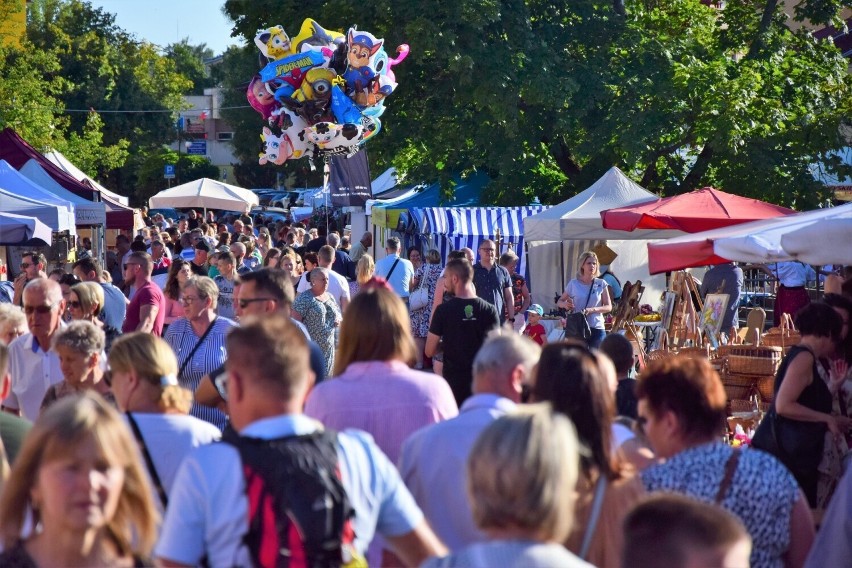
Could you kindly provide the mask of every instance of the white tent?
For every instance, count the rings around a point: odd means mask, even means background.
[[[0,210],[21,215],[36,217],[56,232],[67,231],[71,234],[76,234],[75,213],[75,207],[70,201],[62,199],[37,185],[21,174],[4,160],[0,160]]]
[[[58,151],[53,151],[44,153],[44,156],[55,165],[79,181],[87,180],[92,186],[100,192],[108,196],[122,205],[129,206],[129,201],[128,197],[122,196],[107,189],[79,169],[62,154]]]
[[[19,173],[40,187],[62,199],[72,202],[75,207],[75,222],[78,227],[98,225],[106,225],[106,219],[105,204],[89,201],[67,190],[52,178],[34,159],[30,159],[19,169]]]
[[[207,178],[203,178],[162,191],[149,199],[149,208],[199,208],[246,212],[252,207],[259,204],[258,196],[250,190]]]
[[[643,301],[656,307],[659,295],[665,288],[664,277],[651,277],[648,271],[647,241],[682,235],[681,231],[640,230],[629,232],[605,229],[602,225],[601,212],[608,209],[638,204],[658,199],[657,195],[649,192],[631,180],[616,167],[612,167],[594,184],[579,194],[541,213],[524,219],[524,235],[527,245],[532,301],[542,305],[546,310],[555,305],[554,296],[562,293],[565,284],[575,275],[577,256],[602,241],[619,254],[611,269],[621,282],[641,280],[646,289]]]

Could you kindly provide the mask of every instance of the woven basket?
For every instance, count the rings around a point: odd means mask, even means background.
[[[771,375],[761,377],[757,384],[757,388],[761,398],[766,404],[771,403],[774,399],[774,390],[775,376]]]
[[[770,328],[762,337],[761,344],[767,346],[780,347],[785,353],[793,345],[798,344],[801,338],[801,334],[795,328],[792,318],[789,314],[785,314],[781,326]]]
[[[757,390],[757,386],[760,376],[746,375],[727,373],[723,379],[723,384],[728,400],[748,400]]]
[[[665,360],[675,356],[676,353],[665,348],[652,351],[646,355],[646,361],[648,362]]]
[[[709,345],[704,347],[687,347],[681,348],[676,352],[679,357],[691,358],[695,359],[697,358],[710,359],[710,349]]]
[[[781,347],[739,345],[719,347],[719,353],[727,360],[727,368],[730,373],[753,375],[774,375],[781,363],[783,355],[783,351]]]

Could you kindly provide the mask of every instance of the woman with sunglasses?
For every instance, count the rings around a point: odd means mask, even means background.
[[[532,399],[536,402],[549,402],[554,410],[568,417],[575,424],[580,442],[589,451],[580,459],[580,475],[576,490],[578,494],[575,509],[576,524],[565,544],[568,549],[595,566],[620,566],[623,541],[621,525],[624,517],[644,493],[641,480],[634,476],[613,446],[613,421],[615,410],[614,397],[596,356],[579,342],[564,341],[545,345],[533,376]]]
[[[181,301],[184,309],[184,317],[177,320],[171,325],[164,339],[172,348],[177,357],[179,365],[177,376],[179,385],[194,393],[203,377],[222,366],[226,360],[225,337],[230,329],[238,324],[234,321],[216,314],[216,308],[219,295],[219,289],[214,281],[206,277],[192,276],[182,287]],[[211,423],[222,430],[226,423],[226,416],[218,410],[193,403],[191,415]]]
[[[91,323],[101,330],[105,336],[104,352],[108,354],[114,340],[121,335],[121,331],[104,323],[99,317],[102,311],[105,300],[103,288],[98,282],[82,282],[70,287],[67,310],[73,321],[86,321]]]

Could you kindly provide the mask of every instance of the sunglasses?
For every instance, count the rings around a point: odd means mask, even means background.
[[[139,266],[139,264],[137,263],[125,263],[123,266],[124,270],[128,270],[126,269],[130,266]]]
[[[238,304],[241,309],[245,309],[250,303],[268,301],[278,301],[272,298],[251,298],[249,299],[239,299]]]
[[[30,263],[21,263],[20,266],[21,269],[26,269],[33,265]]]
[[[47,305],[35,306],[24,306],[24,310],[25,314],[30,315],[34,313],[42,314],[46,314],[51,312],[55,304],[45,304]]]
[[[69,301],[68,304],[71,308],[77,309],[81,309],[82,305],[80,301]]]

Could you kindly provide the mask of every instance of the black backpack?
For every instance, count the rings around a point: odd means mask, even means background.
[[[243,541],[251,553],[254,566],[260,568],[308,567],[313,568],[366,567],[366,560],[355,550],[352,523],[355,514],[340,480],[337,451],[337,432],[322,430],[310,434],[267,440],[241,436],[229,428],[223,435],[222,441],[235,446],[240,453],[249,507],[249,529]]]

